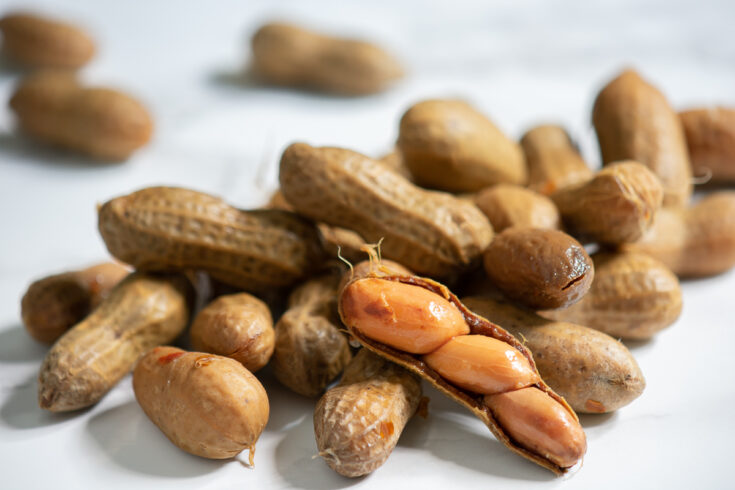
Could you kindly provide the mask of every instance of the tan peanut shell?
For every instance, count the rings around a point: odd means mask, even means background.
[[[626,70],[604,87],[595,100],[592,117],[604,164],[624,160],[635,160],[647,166],[661,181],[664,191],[664,206],[682,206],[688,204],[692,191],[692,172],[681,122],[661,92],[641,78],[634,70]]]
[[[40,342],[51,343],[55,341],[72,326],[84,319],[109,293],[113,287],[129,274],[129,269],[119,264],[107,261],[84,269],[48,276],[32,283],[21,300],[21,314],[25,328],[32,337]]]
[[[365,349],[361,349],[348,365],[339,384],[325,393],[317,403],[314,414],[314,430],[319,454],[332,469],[343,476],[358,477],[371,473],[385,462],[395,447],[405,426],[418,408],[422,392],[419,377]]]
[[[405,160],[399,149],[396,147],[391,152],[384,155],[377,160],[388,168],[394,171],[408,180],[412,180],[413,177],[405,162]]]
[[[477,206],[488,218],[495,232],[499,233],[508,228],[514,226],[544,229],[560,229],[560,216],[555,204],[547,197],[542,194],[520,186],[505,184],[499,184],[483,190],[474,197],[474,201]]]
[[[521,146],[523,150],[528,168],[528,187],[532,190],[547,196],[568,186],[578,184],[589,180],[592,176],[592,170],[587,166],[565,130],[561,126],[551,125],[541,125],[528,130],[521,139]]]
[[[527,171],[522,151],[519,145],[507,137],[488,119],[467,103],[459,100],[426,100],[413,105],[401,118],[397,145],[405,163],[417,184],[426,187],[455,192],[473,192],[495,184],[504,183],[523,185],[527,179]]]
[[[637,242],[624,245],[624,250],[646,253],[664,263],[673,273],[682,278],[710,276],[724,272],[735,266],[735,191],[723,191],[711,194],[687,209],[675,209],[663,208],[657,213],[654,226]]]
[[[336,303],[337,289],[340,278],[335,274],[328,274],[310,280],[295,289],[290,295],[288,308],[276,324],[275,331],[275,348],[273,358],[273,371],[279,381],[293,391],[308,397],[316,397],[323,393],[327,385],[341,373],[352,357],[346,336],[340,331],[341,325],[336,313]]]
[[[81,153],[96,159],[111,161],[123,160],[150,140],[153,129],[151,116],[140,102],[121,92],[105,88],[89,88],[81,86],[72,74],[60,72],[40,72],[29,76],[21,82],[10,100],[10,107],[14,111],[21,129],[41,142]]]
[[[275,210],[242,211],[229,205],[219,198],[191,190],[168,187],[151,187],[107,201],[99,210],[99,230],[110,253],[123,261],[143,270],[201,269],[222,282],[253,292],[291,285],[305,277],[320,266],[323,258],[316,229],[310,222],[290,212]]]
[[[467,408],[486,425],[499,441],[514,452],[550,470],[560,476],[571,469],[559,466],[546,456],[525,448],[514,441],[493,415],[492,411],[484,401],[484,396],[464,390],[449,382],[428,366],[419,356],[398,350],[368,337],[348,322],[344,322],[354,338],[366,348],[418,375],[443,393]],[[444,298],[458,308],[469,328],[471,335],[482,335],[505,342],[521,353],[528,361],[532,369],[536,371],[536,366],[529,350],[506,330],[472,312],[460,302],[458,298],[443,285],[429,279],[414,276],[390,275],[384,276],[374,275],[382,279],[413,285],[430,291]],[[569,414],[574,421],[579,419],[565,400],[554,392],[539,377],[539,381],[533,385],[559,403]],[[340,315],[345,319],[341,308]]]
[[[684,130],[694,175],[701,178],[706,178],[715,183],[735,183],[735,109],[723,107],[712,107],[685,111],[679,114]]]
[[[95,404],[130,371],[141,356],[153,347],[171,342],[184,330],[189,318],[189,307],[187,303],[188,281],[180,276],[154,276],[136,272],[117,285],[93,313],[62,336],[53,346],[42,363],[39,376],[39,404],[41,408],[55,412],[76,410]]]
[[[293,25],[281,23],[270,23],[261,27],[252,38],[252,66],[256,76],[270,84],[305,88],[330,93],[346,95],[362,95],[383,91],[404,74],[399,62],[377,45],[368,42],[327,36]]]
[[[484,253],[484,267],[489,278],[506,296],[530,308],[563,308],[579,301],[588,291],[595,275],[595,271],[589,256],[581,244],[562,231],[515,227],[506,229],[495,238]]]
[[[249,449],[250,462],[252,466],[255,445],[269,418],[269,404],[266,392],[256,377],[238,362],[230,358],[199,352],[185,352],[177,347],[155,347],[141,359],[133,372],[133,387],[137,401],[150,420],[179,448],[189,453],[206,458],[217,459],[233,458],[245,449]]]
[[[528,311],[515,306],[505,300],[485,296],[464,298],[463,303],[474,312],[501,326],[522,340],[525,346],[532,351],[539,373],[552,389],[565,398],[577,413],[605,413],[617,410],[627,405],[640,396],[645,387],[645,380],[635,359],[625,345],[605,333],[579,324],[548,320]]]
[[[559,211],[566,229],[573,235],[581,240],[613,244],[632,242],[638,240],[653,223],[656,211],[661,207],[663,195],[661,184],[654,174],[638,162],[626,161],[607,166],[595,174],[593,178],[585,183],[567,187],[555,193],[551,196]]]
[[[595,268],[595,277],[588,294],[577,303],[565,309],[543,312],[543,316],[557,320],[581,324],[606,333],[616,338],[639,339],[647,339],[674,323],[681,313],[682,305],[682,294],[677,277],[661,262],[644,254],[631,252],[616,253],[600,252],[592,255]]]
[[[387,170],[373,160],[356,152],[337,148],[315,148],[300,142],[287,147],[282,157],[280,167],[280,183],[283,194],[298,213],[328,224],[352,229],[370,243],[376,243],[382,239],[381,248],[383,255],[423,274],[435,276],[447,276],[466,268],[476,261],[492,237],[492,229],[486,218],[472,203],[464,202],[448,194],[422,190],[392,171]]]
[[[192,323],[190,330],[191,349],[232,358],[239,362],[251,372],[256,372],[267,364],[274,350],[275,336],[272,317],[268,306],[262,301],[248,293],[238,293],[218,297],[199,312]]]
[[[84,31],[73,25],[43,16],[21,12],[9,14],[0,19],[0,32],[2,32],[2,50],[4,54],[14,61],[26,66],[34,68],[47,68],[76,69],[86,64],[93,56],[95,52],[94,42]]]

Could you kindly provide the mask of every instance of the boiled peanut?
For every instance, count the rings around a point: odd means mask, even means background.
[[[27,332],[35,339],[41,342],[50,343],[55,341],[72,326],[79,322],[108,295],[111,289],[130,273],[127,268],[117,263],[105,262],[81,270],[52,275],[33,282],[24,295],[21,302],[21,314]]]
[[[349,270],[344,273],[338,287],[338,293],[340,294],[346,285],[352,281],[360,278],[379,277],[386,275],[405,276],[410,276],[414,274],[410,270],[398,263],[387,259],[383,259],[376,262],[369,260],[364,260],[356,264]]]
[[[239,293],[219,297],[199,312],[192,324],[190,331],[191,346],[195,350],[229,357],[239,362],[251,372],[255,372],[267,364],[273,352],[275,337],[272,317],[267,305],[262,301],[246,293]]]
[[[381,248],[383,255],[421,273],[437,276],[448,276],[470,266],[489,243],[492,236],[492,229],[484,215],[473,204],[460,201],[451,195],[422,190],[393,172],[386,170],[372,159],[351,151],[337,148],[317,148],[298,143],[288,147],[282,157],[280,167],[280,184],[285,197],[298,213],[328,224],[352,229],[369,242],[376,243],[383,239]]]
[[[655,224],[638,242],[624,245],[623,250],[641,252],[649,255],[661,261],[679,277],[700,277],[718,274],[731,269],[735,264],[735,192],[724,191],[711,194],[688,209],[661,209],[657,214]]]
[[[253,464],[255,445],[269,418],[269,404],[266,392],[256,377],[240,363],[230,358],[198,352],[186,352],[176,347],[155,347],[141,359],[133,372],[133,387],[137,401],[150,420],[179,448],[189,453],[206,458],[217,459],[232,458],[245,449],[249,449],[250,464]]]
[[[24,65],[32,67],[75,69],[85,65],[93,56],[95,52],[94,42],[85,32],[76,26],[46,17],[29,13],[14,13],[4,16],[0,21],[0,31],[3,37],[3,53],[13,60]]]
[[[547,196],[570,185],[574,185],[587,181],[592,177],[592,173],[573,144],[568,134],[562,127],[553,125],[541,125],[533,128],[526,132],[520,141],[528,167],[528,185],[530,189]]]
[[[608,166],[596,173],[592,179],[585,183],[567,187],[555,193],[551,196],[558,208],[565,226],[574,235],[582,240],[613,244],[637,241],[653,223],[655,213],[661,207],[663,194],[661,184],[654,174],[638,162],[627,161]]]
[[[283,384],[295,392],[308,397],[315,397],[320,395],[329,383],[339,375],[350,360],[351,354],[346,336],[340,332],[340,321],[336,314],[336,300],[339,277],[334,274],[328,274],[307,281],[292,292],[289,298],[289,307],[277,323],[275,329],[275,347],[273,359],[273,368],[276,378]]]
[[[314,429],[319,454],[332,469],[343,476],[358,477],[372,472],[385,462],[396,445],[406,424],[417,410],[421,397],[421,385],[417,376],[365,349],[361,349],[346,368],[340,383],[325,393],[317,404],[314,414]]]
[[[109,201],[99,208],[99,230],[108,249],[113,256],[142,270],[202,269],[216,279],[251,292],[256,292],[290,285],[305,277],[321,265],[323,257],[317,233],[312,224],[290,212],[275,210],[242,211],[227,204],[219,198],[187,189],[164,187],[150,187]]]
[[[405,162],[405,160],[399,149],[396,147],[393,151],[380,157],[377,161],[381,163],[386,167],[394,171],[406,179],[411,181],[413,177]]]
[[[305,88],[331,93],[347,95],[362,95],[383,91],[396,80],[402,77],[403,71],[399,63],[389,54],[379,47],[368,42],[327,36],[293,25],[281,23],[270,23],[261,27],[252,38],[253,69],[257,77],[270,84]]]
[[[604,164],[624,160],[635,160],[647,166],[662,182],[665,206],[682,206],[688,203],[692,190],[692,172],[681,122],[661,92],[641,78],[634,70],[626,70],[604,87],[595,100],[592,116]]]
[[[526,184],[527,172],[522,151],[519,145],[505,136],[493,123],[467,103],[457,100],[427,100],[415,104],[401,118],[397,145],[405,163],[418,185],[454,192],[477,191],[497,183]]]
[[[42,363],[39,376],[39,404],[41,408],[55,412],[76,410],[95,404],[130,371],[141,356],[150,348],[173,341],[183,330],[188,322],[189,310],[187,302],[188,282],[182,276],[154,276],[136,272],[118,284],[91,314],[61,337],[53,346]]]
[[[566,309],[541,313],[548,318],[581,324],[604,332],[614,337],[633,339],[646,339],[674,323],[682,310],[682,293],[676,276],[661,262],[644,254],[635,252],[615,253],[600,252],[592,255],[595,271],[595,278],[588,293],[582,300]]]
[[[590,258],[580,243],[570,236],[558,230],[546,230],[527,228],[508,228],[496,237],[485,252],[484,257],[485,271],[492,282],[507,296],[531,308],[561,308],[566,307],[580,300],[590,288],[595,272]]]
[[[560,229],[560,216],[555,204],[550,199],[543,195],[523,187],[506,184],[500,184],[483,190],[474,197],[474,201],[477,206],[488,218],[495,232],[499,233],[508,228],[514,226],[548,229]]]
[[[696,109],[681,112],[679,116],[683,125],[694,175],[704,178],[709,177],[710,182],[719,183],[730,183],[735,182],[735,108],[713,107],[712,108]]]
[[[577,324],[548,320],[526,310],[517,307],[504,300],[486,296],[463,298],[463,302],[468,308],[492,322],[496,323],[523,340],[525,345],[532,351],[540,375],[554,391],[565,398],[576,412],[591,413],[602,413],[614,411],[630,403],[642,393],[645,387],[645,380],[636,361],[624,344],[597,330]]]
[[[22,81],[10,100],[10,106],[15,113],[21,128],[31,136],[42,142],[82,153],[96,159],[116,161],[128,158],[130,154],[148,142],[153,130],[153,123],[147,111],[138,101],[123,93],[108,88],[87,88],[80,85],[73,75],[60,72],[42,72],[31,75]]]

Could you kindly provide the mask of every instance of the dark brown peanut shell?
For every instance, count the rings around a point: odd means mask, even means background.
[[[679,115],[683,125],[694,175],[700,178],[709,180],[714,183],[735,183],[735,109],[723,107],[710,107],[712,108],[695,109],[682,112]]]
[[[524,228],[509,228],[496,237],[485,252],[484,257],[485,271],[492,282],[508,297],[531,308],[561,308],[566,307],[580,300],[588,291],[595,273],[591,259],[580,243],[570,236],[558,230],[547,230]]]
[[[495,232],[499,233],[508,228],[515,226],[545,229],[560,229],[560,216],[555,204],[550,199],[543,195],[523,187],[507,184],[500,184],[483,190],[474,197],[474,201],[477,206],[488,218]]]

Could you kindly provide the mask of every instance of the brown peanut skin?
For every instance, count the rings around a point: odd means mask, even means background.
[[[81,270],[52,275],[38,280],[31,284],[21,300],[21,314],[26,331],[37,341],[45,343],[53,343],[71,327],[82,320],[109,294],[110,290],[129,274],[129,270],[122,265],[110,262],[95,265]]]
[[[641,78],[634,70],[625,70],[603,88],[595,100],[592,117],[604,164],[624,160],[635,160],[647,166],[661,181],[664,191],[664,206],[683,206],[688,203],[692,192],[692,171],[681,122],[661,92]]]
[[[327,36],[293,25],[281,23],[270,23],[261,27],[252,38],[252,67],[257,77],[270,84],[303,88],[341,95],[364,95],[383,91],[404,74],[399,63],[388,53],[376,45],[367,42]]]
[[[319,454],[334,471],[346,477],[358,477],[368,474],[383,465],[395,447],[404,427],[417,410],[422,395],[421,384],[417,376],[365,349],[361,349],[348,365],[339,384],[325,393],[317,403],[314,414],[314,428]]]
[[[397,145],[405,163],[418,185],[453,192],[473,192],[498,183],[526,184],[527,172],[522,151],[519,145],[505,136],[493,123],[465,102],[457,100],[426,100],[413,105],[401,118]]]
[[[595,274],[591,259],[580,243],[570,236],[558,230],[546,230],[526,228],[509,228],[498,235],[484,253],[484,264],[486,273],[493,283],[508,297],[531,308],[564,308],[580,300],[588,292]]]
[[[355,152],[337,148],[315,148],[300,142],[287,147],[282,157],[280,167],[280,183],[283,194],[298,213],[334,226],[350,228],[370,243],[376,243],[382,239],[382,255],[421,273],[434,276],[449,276],[469,267],[477,260],[492,238],[492,229],[486,218],[472,203],[464,202],[448,194],[422,190],[397,174],[384,168],[374,160]]]
[[[107,298],[85,319],[73,327],[56,342],[47,354],[40,368],[38,394],[40,407],[53,412],[78,410],[95,404],[130,371],[141,356],[153,347],[171,342],[184,330],[189,318],[188,294],[190,285],[182,276],[153,276],[137,272],[132,274],[115,287]]]
[[[249,449],[251,465],[256,443],[269,418],[269,402],[265,390],[256,377],[238,362],[230,358],[198,352],[185,352],[180,349],[166,346],[154,348],[141,359],[133,372],[133,387],[137,401],[150,420],[179,448],[194,455],[212,459],[231,459],[245,449]]]
[[[657,177],[644,166],[636,162],[628,161],[608,166],[596,173],[592,179],[585,183],[567,187],[555,193],[551,197],[561,214],[563,223],[570,233],[581,240],[611,244],[627,243],[636,241],[652,226],[655,213],[662,206],[663,190]]]
[[[582,300],[566,309],[545,312],[541,314],[548,318],[581,324],[606,333],[616,338],[637,339],[648,339],[663,329],[673,324],[680,315],[682,307],[682,294],[678,279],[664,264],[653,258],[641,253],[630,252],[616,253],[600,252],[592,255],[595,271],[595,277],[589,292]]]
[[[711,194],[688,209],[675,209],[663,208],[657,214],[654,226],[637,242],[625,245],[622,250],[641,252],[649,255],[664,263],[673,273],[682,278],[705,277],[722,273],[735,266],[735,191],[723,191]]]
[[[194,350],[229,357],[241,363],[245,368],[254,373],[266,365],[270,359],[274,349],[275,337],[271,312],[263,301],[247,293],[238,293],[218,297],[199,312],[191,325],[190,334],[191,345]]]
[[[524,187],[507,184],[498,184],[479,192],[474,198],[475,204],[488,218],[495,232],[499,233],[508,228],[515,226],[545,229],[560,229],[560,216],[555,204],[547,197]]]
[[[336,314],[336,300],[339,275],[329,274],[309,280],[294,290],[289,297],[289,305],[287,310],[277,323],[275,329],[275,348],[273,358],[273,370],[276,377],[281,383],[293,391],[304,396],[315,398],[323,393],[327,385],[341,373],[352,357],[346,336],[340,332],[341,324]]]
[[[140,102],[121,92],[105,88],[89,88],[81,86],[72,74],[59,72],[40,72],[31,75],[22,81],[11,98],[10,105],[16,116],[21,129],[38,141],[84,154],[94,159],[105,161],[119,161],[127,159],[133,152],[143,146],[150,140],[153,130],[153,122],[148,112]]]
[[[529,311],[521,309],[502,299],[484,296],[463,298],[462,302],[474,312],[501,326],[522,340],[525,346],[532,351],[539,373],[554,391],[563,396],[577,413],[608,413],[624,407],[640,396],[645,388],[645,379],[635,359],[625,345],[606,334],[594,329],[574,323],[548,320]]]
[[[710,181],[714,183],[735,183],[735,109],[723,107],[712,107],[684,111],[679,114],[684,130],[694,175],[703,178],[709,177]]]
[[[35,68],[76,69],[83,66],[94,56],[95,50],[94,41],[81,29],[73,25],[42,16],[29,13],[11,13],[0,19],[0,32],[2,32],[2,50],[5,55],[14,61],[28,67]]]
[[[572,142],[568,134],[562,127],[554,125],[541,125],[528,130],[521,139],[521,146],[523,150],[528,168],[528,187],[532,190],[544,195],[548,196],[560,189],[587,181],[592,177],[592,171],[586,164]]]
[[[179,270],[200,269],[206,271],[215,279],[250,292],[258,292],[291,285],[307,276],[320,266],[324,258],[316,229],[310,222],[290,212],[277,210],[242,211],[229,205],[219,198],[191,190],[168,187],[151,187],[107,201],[99,210],[99,230],[108,249],[113,256],[142,270]]]

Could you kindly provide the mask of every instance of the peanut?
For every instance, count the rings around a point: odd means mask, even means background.
[[[53,343],[72,326],[84,318],[108,295],[111,289],[129,273],[127,268],[117,263],[106,262],[83,269],[49,276],[33,282],[24,295],[21,302],[21,315],[27,331],[34,339],[46,343]]]
[[[406,424],[417,410],[421,397],[421,385],[417,376],[365,349],[361,349],[346,368],[340,383],[325,393],[317,404],[314,414],[314,429],[319,454],[332,469],[343,476],[358,477],[372,472],[385,462],[395,447]]]
[[[0,19],[0,30],[3,36],[3,53],[13,60],[23,65],[36,68],[48,68],[77,69],[86,64],[93,56],[95,52],[94,42],[84,31],[77,27],[57,20],[29,13],[12,13]]]
[[[188,321],[189,309],[187,304],[188,282],[181,276],[159,277],[135,272],[118,284],[94,311],[60,338],[49,351],[41,366],[39,377],[39,404],[41,408],[55,412],[76,410],[95,404],[119,381],[130,371],[141,356],[151,348],[174,340],[184,329]]]
[[[647,166],[662,182],[665,206],[682,206],[688,203],[692,190],[692,172],[681,122],[662,93],[644,80],[634,70],[626,70],[604,87],[595,100],[592,116],[604,164],[624,160],[635,160]]]
[[[663,194],[661,184],[654,174],[637,162],[627,161],[608,166],[596,173],[592,179],[585,183],[567,187],[555,193],[551,196],[558,208],[565,226],[574,235],[584,240],[613,244],[637,241],[653,223],[655,212],[661,207]]]
[[[580,243],[570,236],[558,230],[546,230],[527,228],[508,228],[496,237],[485,252],[484,261],[485,271],[493,283],[507,296],[531,308],[561,308],[566,307],[582,299],[589,289],[595,274],[591,259]]]
[[[709,177],[711,182],[718,183],[735,183],[735,109],[722,107],[713,107],[711,108],[697,109],[681,112],[679,116],[683,126],[694,174],[698,176]]]
[[[406,165],[405,160],[399,149],[396,147],[393,151],[380,157],[378,161],[388,168],[392,170],[408,180],[410,181],[414,178]]]
[[[99,208],[99,230],[110,253],[121,260],[143,270],[202,269],[218,280],[251,292],[256,292],[290,285],[302,279],[320,266],[323,258],[317,232],[312,224],[290,212],[275,210],[242,211],[213,196],[190,190],[166,187],[151,187],[109,201]]]
[[[327,36],[292,25],[280,23],[270,23],[261,27],[252,38],[252,64],[255,75],[267,83],[293,87],[300,87],[330,93],[346,95],[363,95],[383,91],[396,80],[403,76],[403,71],[399,63],[389,54],[378,46],[367,42]]]
[[[393,172],[388,171],[371,159],[352,151],[335,148],[317,148],[297,143],[288,147],[282,157],[280,167],[280,184],[285,197],[298,213],[328,224],[352,229],[369,242],[375,243],[383,238],[381,250],[386,258],[393,259],[416,271],[435,276],[448,276],[470,266],[489,243],[492,236],[492,228],[483,214],[473,205],[446,194],[422,190]]]
[[[550,199],[543,195],[523,187],[506,184],[500,184],[483,190],[474,197],[474,201],[477,206],[488,218],[495,232],[499,233],[508,228],[514,226],[547,229],[560,229],[560,216],[555,204]]]
[[[39,141],[85,154],[96,159],[114,161],[127,159],[130,154],[147,143],[151,136],[153,128],[152,120],[146,109],[136,100],[123,93],[108,88],[87,88],[80,85],[72,74],[58,72],[41,72],[29,76],[21,82],[10,100],[10,106],[15,113],[21,128]]]
[[[527,172],[520,146],[508,138],[489,120],[465,102],[457,100],[427,100],[414,105],[401,117],[398,144],[405,163],[418,185],[454,192],[466,192],[477,191],[497,183],[526,184]]]
[[[560,189],[587,181],[592,177],[592,173],[573,144],[568,134],[562,127],[553,125],[541,125],[533,128],[526,132],[520,141],[527,162],[529,175],[528,184],[530,189],[544,195],[550,195]]]
[[[226,357],[196,352],[188,352],[172,347],[155,347],[140,360],[133,374],[133,387],[137,401],[150,420],[179,448],[189,453],[206,458],[217,459],[232,458],[245,449],[249,449],[250,462],[252,466],[255,445],[269,418],[269,404],[266,392],[256,377],[238,362]]]
[[[601,252],[592,255],[595,271],[595,277],[588,294],[579,302],[564,310],[549,311],[541,314],[547,318],[581,324],[604,332],[614,337],[633,339],[646,339],[672,324],[678,317],[682,308],[682,293],[676,276],[663,264],[657,260],[641,253],[630,252],[624,253],[609,253]]]
[[[351,354],[347,339],[340,331],[340,321],[336,314],[335,302],[339,277],[333,274],[328,274],[308,281],[294,290],[289,297],[289,307],[277,323],[275,329],[275,347],[273,359],[273,368],[276,378],[283,384],[295,392],[308,397],[318,397],[330,382],[339,375],[350,360]]]
[[[711,194],[688,209],[661,209],[657,214],[655,224],[638,242],[624,245],[623,250],[641,252],[652,256],[665,264],[672,272],[681,278],[710,276],[727,271],[735,265],[735,192],[724,191]]]
[[[577,324],[548,320],[526,310],[514,306],[506,301],[485,295],[481,297],[463,298],[463,302],[468,308],[492,322],[497,323],[524,341],[524,345],[532,351],[540,375],[554,391],[565,398],[576,412],[591,413],[602,413],[614,411],[630,403],[642,393],[645,387],[645,380],[637,363],[625,345],[606,334],[588,327]]]
[[[275,336],[272,317],[270,311],[264,302],[246,293],[239,293],[219,297],[202,309],[193,321],[190,331],[191,346],[195,350],[229,357],[239,362],[251,372],[256,372],[268,363],[274,349]]]

